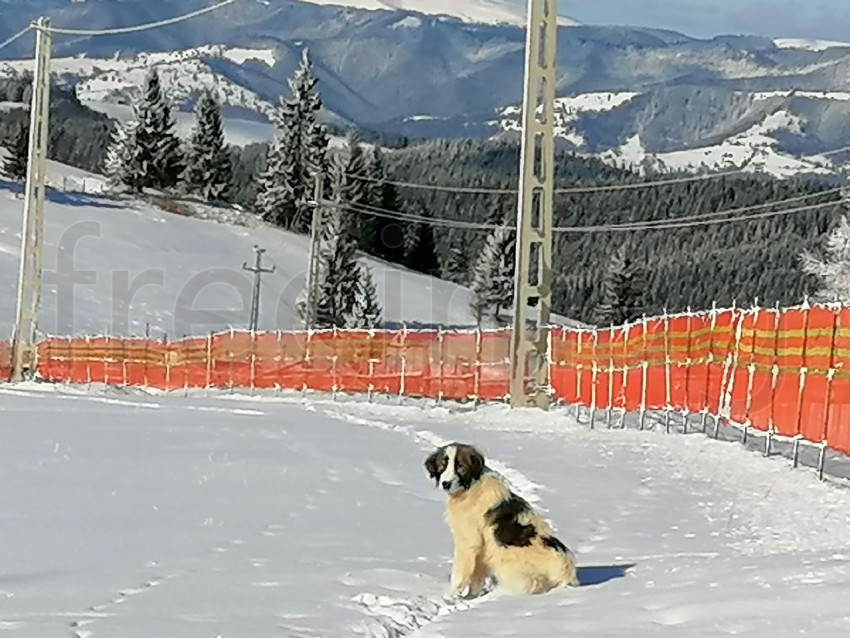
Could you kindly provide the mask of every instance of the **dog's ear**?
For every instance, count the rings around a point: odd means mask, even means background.
[[[457,456],[458,472],[462,476],[468,481],[475,481],[481,478],[485,469],[485,458],[475,447],[469,446],[463,446],[458,448]]]
[[[429,477],[437,481],[441,473],[438,467],[439,460],[444,453],[443,449],[440,448],[428,456],[424,464],[425,468],[429,475]]]

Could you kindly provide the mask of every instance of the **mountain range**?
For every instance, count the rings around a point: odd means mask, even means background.
[[[150,64],[157,64],[175,100],[187,110],[202,87],[216,89],[234,119],[265,121],[282,94],[304,48],[310,49],[328,115],[335,121],[413,137],[439,137],[513,135],[518,128],[524,54],[524,2],[494,0],[240,0],[213,13],[176,25],[134,34],[97,37],[55,37],[53,71],[77,86],[78,95],[87,103],[105,105],[126,102]],[[557,129],[560,145],[619,164],[654,170],[741,168],[781,175],[804,172],[833,172],[850,154],[827,154],[850,144],[850,44],[726,35],[704,40],[660,29],[581,25],[563,16],[558,34]],[[202,0],[0,0],[0,42],[41,14],[64,27],[92,29],[138,24],[207,6]],[[0,74],[29,68],[32,42],[25,38],[1,52],[0,56],[20,60],[0,65]]]

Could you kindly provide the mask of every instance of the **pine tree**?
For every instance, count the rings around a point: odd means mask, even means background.
[[[488,326],[492,325],[498,327],[504,325],[505,319],[501,312],[512,308],[514,284],[516,233],[512,229],[498,228],[489,236],[482,252],[474,268],[471,287],[473,296],[470,306],[479,325]]]
[[[137,121],[133,138],[136,161],[140,172],[138,180],[129,186],[138,192],[145,188],[167,190],[177,185],[184,169],[180,140],[176,134],[171,105],[164,95],[156,69],[151,69],[146,78],[143,93],[136,109]]]
[[[320,237],[319,250],[320,269],[318,275],[315,328],[349,327],[358,313],[356,308],[364,286],[361,268],[357,260],[357,249],[356,242],[347,231],[343,209],[337,205],[325,210]],[[344,187],[344,168],[339,162],[334,162],[331,167],[332,195],[340,201]],[[299,298],[298,311],[304,319],[306,312],[306,290]],[[365,311],[361,311],[361,315],[365,316]]]
[[[627,244],[621,244],[615,252],[611,254],[610,261],[602,282],[602,298],[595,311],[595,320],[598,325],[607,326],[612,325],[619,326],[639,318],[643,312],[643,302],[646,284],[643,270],[631,254],[633,249]]]
[[[375,147],[369,169],[371,186],[369,196],[370,204],[382,212],[391,214],[400,212],[402,208],[401,199],[397,187],[393,184],[388,182],[384,159],[381,150]],[[393,263],[401,263],[404,253],[405,224],[390,217],[375,217],[374,228],[374,246],[372,250],[372,254]]]
[[[468,245],[466,241],[465,233],[458,231],[450,231],[447,243],[448,244],[445,257],[441,262],[440,270],[442,279],[464,285],[468,283],[469,279],[470,263]]]
[[[820,288],[813,297],[817,301],[850,304],[850,224],[847,215],[841,215],[838,224],[827,237],[825,258],[823,259],[809,251],[804,251],[801,257],[803,271],[817,278],[820,282]]]
[[[440,277],[440,263],[438,257],[433,227],[427,223],[407,223],[405,229],[405,237],[402,264],[406,267],[431,276]],[[410,206],[410,212],[421,217],[427,217],[427,212],[421,204],[417,203]]]
[[[104,162],[104,170],[110,187],[116,190],[122,190],[128,187],[133,190],[138,190],[138,182],[141,177],[136,158],[135,134],[136,122],[129,121],[124,123],[116,122],[113,127],[110,142]]]
[[[382,324],[382,309],[379,303],[374,281],[370,269],[364,265],[360,269],[359,290],[352,314],[346,327],[354,329],[378,329]]]
[[[8,150],[8,154],[3,163],[2,170],[3,174],[12,180],[18,182],[23,182],[26,178],[28,165],[29,143],[29,128],[28,124],[20,128],[13,138],[11,146]]]
[[[317,82],[307,50],[303,51],[301,63],[289,83],[291,97],[282,101],[275,118],[277,132],[267,151],[266,167],[259,177],[258,191],[254,204],[255,209],[264,219],[281,227],[299,232],[308,232],[312,213],[309,202],[312,198],[315,186],[315,175],[326,172],[328,138],[325,127],[318,123],[317,116],[322,106],[321,98],[315,88]]]
[[[343,199],[347,204],[363,207],[361,211],[368,210],[368,207],[376,205],[372,200],[372,191],[370,183],[363,178],[368,174],[369,161],[363,149],[361,140],[355,132],[349,132],[346,141],[346,159],[344,180]],[[350,231],[357,242],[359,249],[370,254],[375,254],[376,234],[376,217],[362,212],[357,212],[350,215]]]
[[[189,190],[209,201],[224,201],[228,198],[232,174],[232,166],[229,152],[225,144],[220,108],[218,103],[210,91],[205,91],[199,100],[196,109],[196,124],[190,141],[187,156],[187,167],[183,178]]]

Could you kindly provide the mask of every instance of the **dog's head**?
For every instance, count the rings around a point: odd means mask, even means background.
[[[467,489],[482,476],[486,468],[484,456],[473,446],[455,443],[451,443],[438,449],[427,458],[424,464],[430,478],[434,480],[436,486],[440,487],[450,495],[457,494]]]

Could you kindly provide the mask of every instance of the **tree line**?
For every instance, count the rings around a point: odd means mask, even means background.
[[[371,327],[381,322],[372,274],[355,259],[358,252],[471,287],[473,293],[472,312],[481,325],[504,325],[512,303],[515,244],[516,194],[462,192],[466,189],[516,189],[520,147],[511,139],[391,140],[396,148],[383,150],[377,134],[336,130],[319,122],[323,101],[306,51],[274,118],[275,136],[269,143],[236,148],[225,145],[219,106],[211,94],[202,95],[196,106],[196,125],[186,144],[177,139],[171,109],[154,70],[150,73],[134,109],[134,121],[112,126],[103,151],[67,162],[107,173],[116,187],[137,193],[150,188],[247,206],[270,223],[296,233],[308,233],[315,208],[317,180],[327,201],[321,235],[322,265],[319,327]],[[757,206],[810,194],[804,205],[831,201],[822,193],[832,184],[811,178],[778,180],[762,175],[724,177],[631,190],[603,190],[555,196],[554,225],[573,229],[555,234],[553,311],[598,325],[618,324],[648,314],[739,304],[792,304],[820,290],[822,278],[810,261],[802,263],[799,255],[816,252],[840,218],[841,206],[730,223],[722,215],[706,226],[677,226],[675,220],[697,213]],[[559,151],[556,158],[556,183],[561,186],[640,184],[641,177],[597,160]],[[663,221],[672,228],[583,232],[582,227]],[[454,222],[475,223],[497,228],[467,229]],[[24,148],[23,137],[7,147]],[[428,186],[457,186],[459,190],[432,188]],[[773,206],[790,209],[801,203]]]

